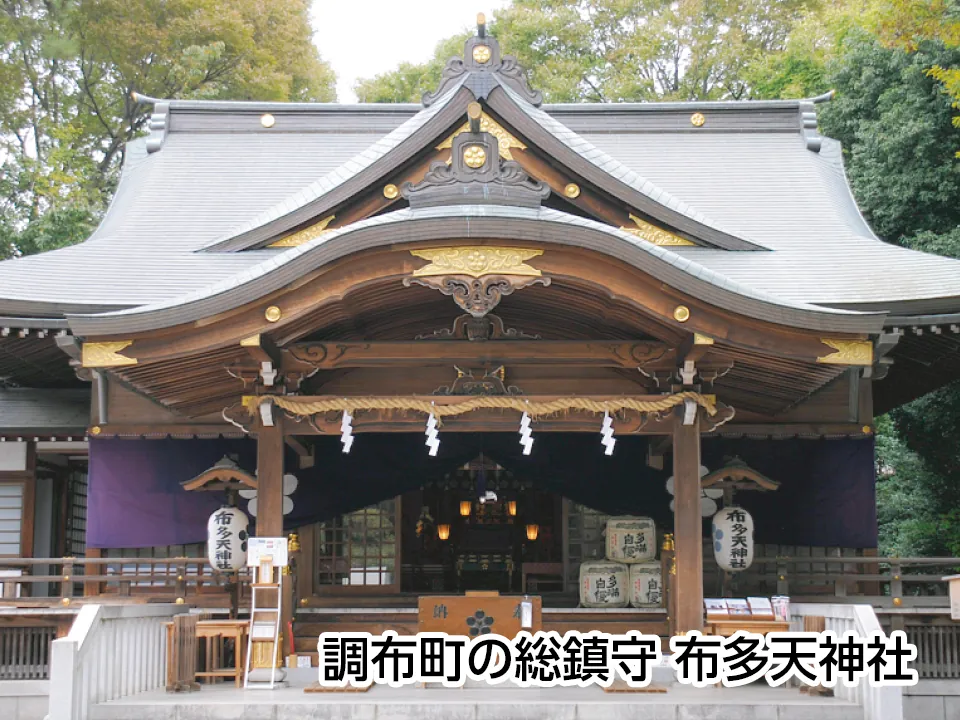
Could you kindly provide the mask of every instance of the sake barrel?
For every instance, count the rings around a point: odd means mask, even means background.
[[[662,605],[663,595],[661,567],[659,561],[629,564],[630,591],[630,605],[637,608],[650,607],[658,607]]]
[[[244,567],[246,562],[249,518],[237,507],[221,507],[210,516],[207,526],[207,549],[209,562],[217,570],[223,572],[232,572]]]
[[[751,514],[741,507],[733,506],[721,509],[713,517],[712,530],[715,558],[719,567],[725,571],[736,572],[745,570],[751,566],[754,553],[754,524]]]
[[[654,521],[648,517],[621,516],[611,518],[607,521],[606,532],[606,559],[613,562],[628,563],[646,562],[656,558],[656,530]]]
[[[597,608],[604,607],[627,607],[629,600],[629,574],[628,567],[620,562],[585,562],[581,564],[579,578],[581,606]]]

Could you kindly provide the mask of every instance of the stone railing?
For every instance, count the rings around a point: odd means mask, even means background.
[[[825,621],[825,629],[834,631],[839,636],[848,631],[865,638],[883,631],[874,609],[869,605],[847,604],[791,603],[791,625],[793,630],[799,631],[803,630],[803,617],[823,617]],[[863,720],[903,720],[903,695],[901,687],[877,687],[870,684],[864,679],[854,687],[848,687],[838,681],[834,690],[836,697],[855,703],[863,708]]]
[[[166,634],[164,625],[171,617],[184,611],[183,606],[172,605],[87,605],[81,609],[67,637],[53,641],[51,654],[49,720],[86,720],[92,705],[165,686],[166,673]]]

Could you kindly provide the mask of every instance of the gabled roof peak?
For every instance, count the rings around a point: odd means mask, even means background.
[[[438,88],[433,93],[425,93],[423,97],[423,105],[428,107],[447,92],[452,85],[461,83],[472,91],[478,100],[486,98],[490,91],[499,85],[511,88],[524,100],[538,107],[543,103],[542,94],[529,86],[523,70],[514,56],[502,55],[499,43],[495,38],[487,34],[485,17],[481,12],[477,19],[477,33],[465,42],[463,58],[450,58],[444,68]]]
[[[538,207],[551,193],[550,188],[542,182],[532,180],[517,162],[501,158],[500,140],[492,134],[481,130],[482,108],[478,102],[472,102],[468,107],[468,126],[466,130],[455,135],[451,141],[452,150],[449,162],[441,160],[433,162],[422,180],[416,184],[408,182],[400,190],[413,208],[441,205],[488,204],[528,207]]]

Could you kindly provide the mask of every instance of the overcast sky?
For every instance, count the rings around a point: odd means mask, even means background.
[[[314,0],[311,15],[317,44],[324,59],[330,62],[337,75],[337,94],[340,103],[356,102],[356,97],[352,89],[356,80],[394,69],[401,62],[422,62],[431,57],[438,41],[469,27],[475,27],[477,12],[484,12],[490,19],[496,9],[507,5],[506,0]]]

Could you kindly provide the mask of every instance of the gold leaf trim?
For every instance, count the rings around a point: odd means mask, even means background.
[[[428,260],[431,263],[414,271],[413,277],[423,277],[447,275],[466,275],[477,278],[490,274],[511,275],[535,277],[541,276],[541,271],[525,263],[526,261],[543,254],[543,250],[488,246],[445,247],[410,251],[412,255]]]
[[[636,236],[645,241],[658,246],[695,246],[695,243],[649,223],[630,213],[629,218],[636,226],[635,228],[621,227],[620,229]]]
[[[240,347],[260,347],[260,334],[256,334],[246,338],[240,340]]]
[[[714,345],[714,339],[708,336],[698,333],[694,333],[694,345]]]
[[[870,340],[849,340],[843,339],[821,338],[822,343],[834,349],[834,352],[817,358],[817,363],[865,366],[873,365],[873,346]]]
[[[489,133],[497,138],[500,156],[507,160],[513,160],[511,149],[526,149],[526,145],[519,141],[498,123],[485,113],[482,112],[480,122],[481,132]],[[453,138],[463,132],[469,131],[469,122],[467,122],[435,148],[439,150],[452,148]]]
[[[268,245],[268,247],[274,248],[281,247],[294,247],[302,245],[312,240],[329,231],[327,227],[333,220],[335,216],[331,215],[313,225],[284,237]]]
[[[138,364],[138,359],[118,354],[124,349],[132,345],[133,341],[127,340],[125,341],[117,341],[97,343],[84,343],[82,347],[82,366],[86,368],[109,367],[129,366]]]

